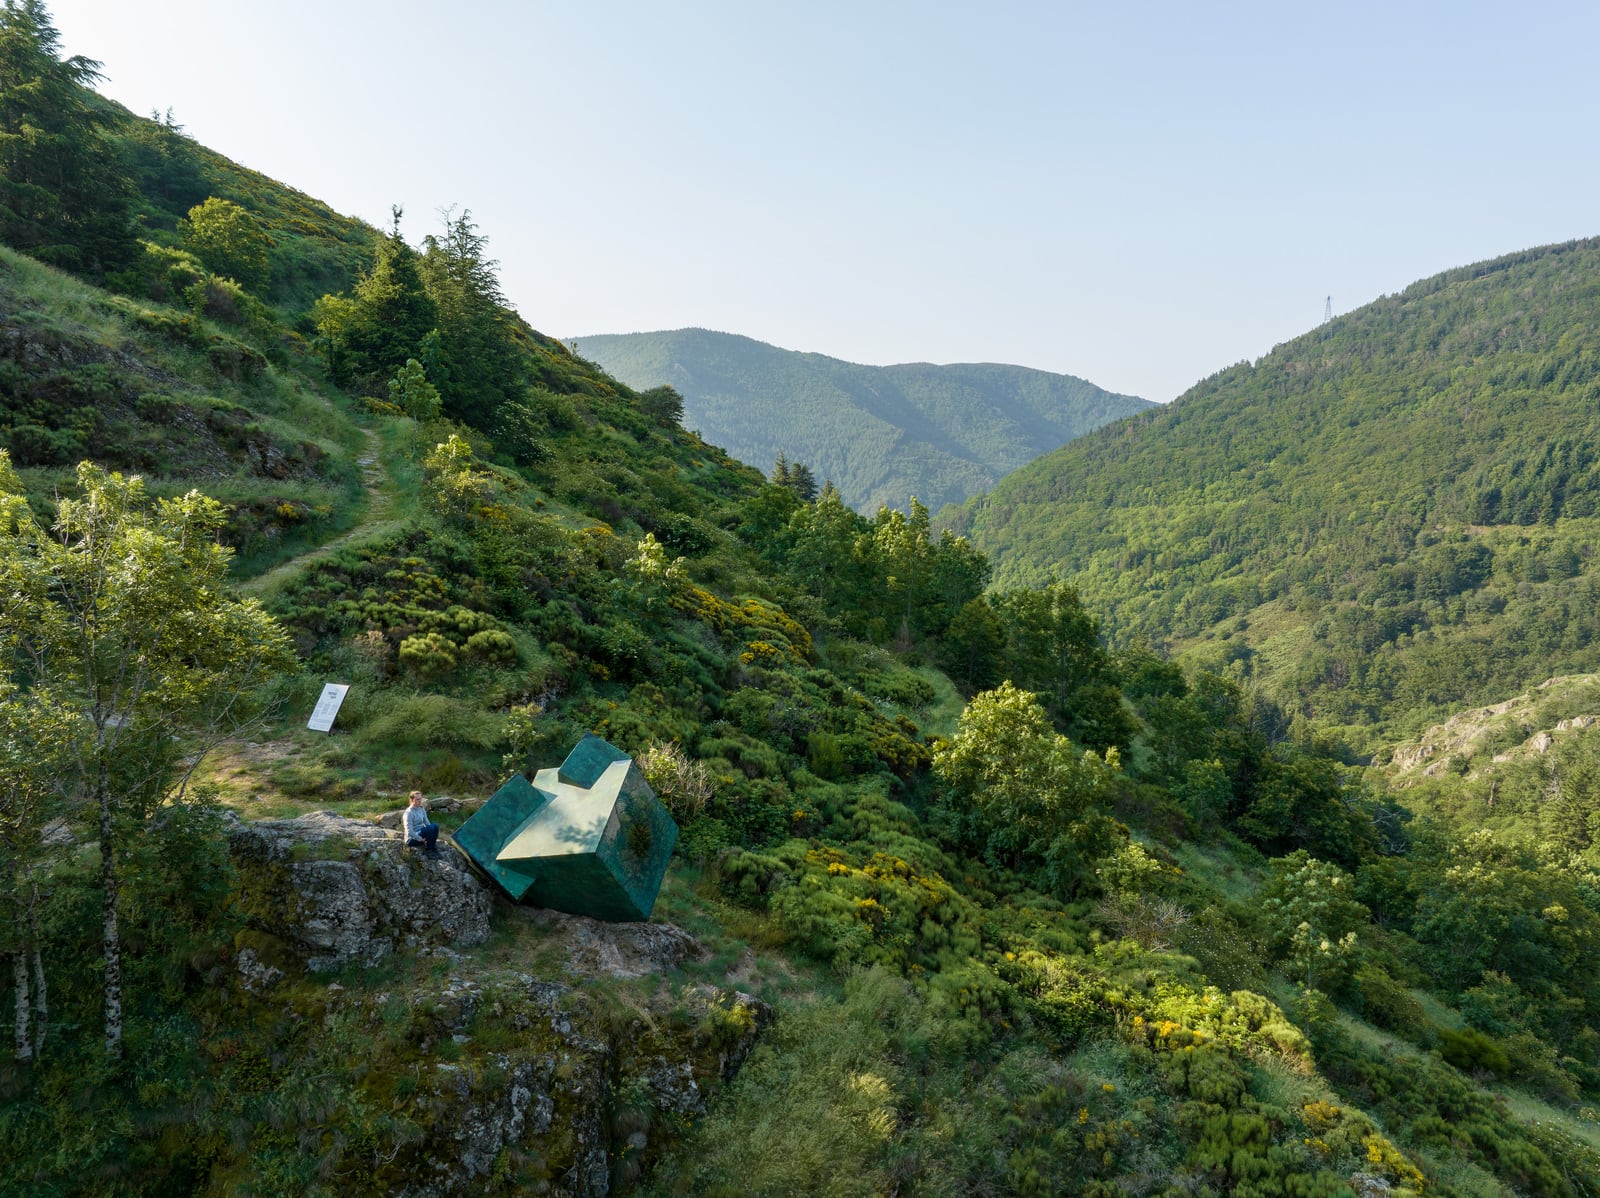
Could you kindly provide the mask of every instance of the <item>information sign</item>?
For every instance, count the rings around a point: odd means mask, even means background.
[[[349,688],[349,684],[327,683],[324,688],[308,723],[307,728],[315,731],[330,732],[337,713]]]

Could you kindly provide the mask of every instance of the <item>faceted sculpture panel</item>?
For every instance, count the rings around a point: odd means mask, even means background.
[[[677,837],[678,828],[630,757],[591,733],[581,740],[560,767],[540,770],[531,784],[518,774],[456,833],[456,842],[513,898],[571,913],[614,921],[648,920]]]

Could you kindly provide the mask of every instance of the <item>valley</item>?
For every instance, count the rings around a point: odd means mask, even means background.
[[[893,435],[856,492],[808,489],[741,460],[774,444],[825,479],[821,452],[777,439],[724,448],[696,425],[688,382],[620,378],[525,322],[507,303],[486,234],[464,208],[419,237],[400,212],[377,230],[98,97],[58,51],[44,6],[0,10],[0,805],[0,1003],[14,1026],[0,1081],[4,1190],[27,1195],[1270,1195],[1600,1195],[1600,686],[1596,682],[1595,338],[1600,242],[1531,249],[1425,280],[1200,383],[1174,404],[1120,416],[1056,449],[1013,439],[993,490],[970,440],[934,471],[953,489],[914,501]],[[450,835],[511,776],[555,765],[591,731],[635,758],[679,831],[652,919],[614,924],[512,902],[449,847]],[[409,790],[427,794],[448,852],[425,858],[395,828]],[[305,728],[326,682],[351,685],[331,734]],[[1033,393],[1040,436],[1061,431],[1060,375]],[[56,129],[48,170],[20,127]],[[1005,421],[981,408],[969,422],[996,447]],[[869,440],[841,408],[828,437]],[[952,412],[976,394],[928,382]]]

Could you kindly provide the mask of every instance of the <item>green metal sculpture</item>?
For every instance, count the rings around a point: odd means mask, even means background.
[[[455,842],[515,900],[611,921],[648,921],[677,836],[678,828],[631,758],[598,736],[586,734],[559,767],[540,770],[532,783],[517,774],[455,833]]]

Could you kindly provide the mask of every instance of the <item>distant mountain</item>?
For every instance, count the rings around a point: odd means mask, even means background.
[[[848,504],[868,514],[883,505],[905,508],[913,494],[934,510],[992,487],[999,478],[1039,455],[1100,426],[1154,405],[1144,399],[1108,392],[1078,378],[1015,366],[991,364],[865,366],[817,354],[788,351],[742,336],[696,329],[577,338],[573,343],[579,353],[633,388],[672,385],[685,399],[685,424],[747,463],[769,470],[778,452],[809,465],[819,481],[831,478]]]
[[[1531,250],[1436,276],[1333,321],[1250,362],[1223,370],[1165,407],[1076,441],[1014,473],[945,521],[989,554],[1002,587],[1070,576],[1116,636],[1167,640],[1264,682],[1305,714],[1356,724],[1405,716],[1414,731],[1461,701],[1485,701],[1556,673],[1593,671],[1600,645],[1600,238]]]

